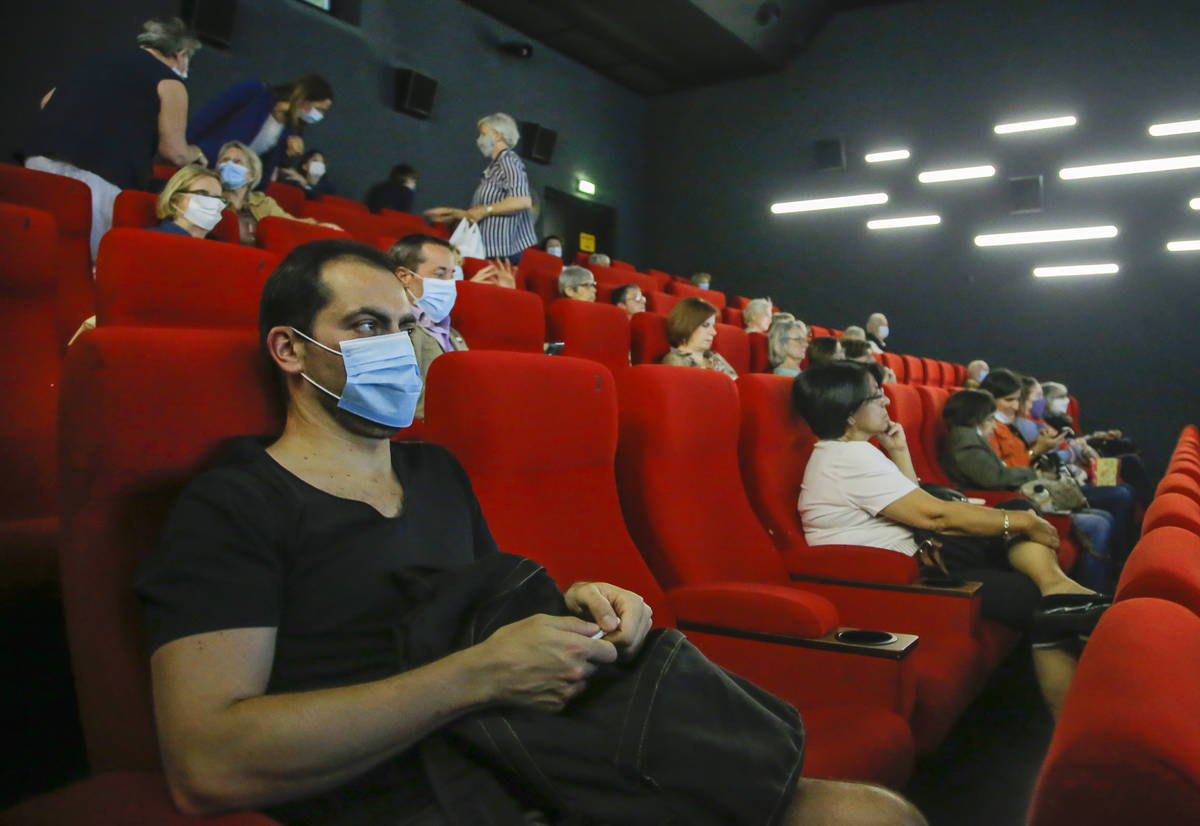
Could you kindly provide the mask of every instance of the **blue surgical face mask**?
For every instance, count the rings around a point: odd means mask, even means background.
[[[698,288],[706,290],[710,288],[710,284],[707,282],[696,285]]]
[[[1030,412],[1031,419],[1042,419],[1046,408],[1046,400],[1043,398],[1032,401]]]
[[[409,334],[405,332],[342,340],[339,351],[322,344],[299,330],[291,328],[298,334],[319,347],[343,358],[345,364],[346,382],[340,396],[317,383],[305,374],[300,375],[309,383],[338,400],[338,408],[387,427],[404,428],[412,424],[423,384]]]
[[[314,107],[305,112],[300,115],[300,119],[307,124],[313,125],[323,121],[324,113],[320,110]]]
[[[983,370],[979,373],[977,381],[982,382],[987,377],[989,370]]]
[[[230,189],[237,189],[245,185],[248,177],[248,171],[245,166],[233,161],[225,161],[218,164],[217,168],[222,180],[223,184]]]
[[[462,266],[454,266],[454,275],[453,277],[455,281],[460,281],[464,280],[465,276]]]
[[[435,323],[439,323],[449,316],[456,300],[456,281],[433,278],[423,278],[423,293],[421,298],[415,300],[415,304],[423,309]]]
[[[976,428],[977,433],[981,438],[985,436],[984,435],[982,428]]]
[[[549,247],[546,251],[550,254],[560,258],[562,257],[562,247]]]

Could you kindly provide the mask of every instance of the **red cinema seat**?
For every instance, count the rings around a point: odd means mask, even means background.
[[[963,387],[968,376],[966,365],[955,363],[952,365],[955,374],[954,379],[954,387]]]
[[[489,260],[470,257],[464,257],[462,265],[464,277],[468,281],[481,270],[490,265]]]
[[[548,306],[560,297],[559,288],[559,274],[553,274],[544,271],[526,272],[525,279],[525,289],[533,293],[539,297],[544,306]]]
[[[462,352],[439,357],[430,368],[427,402],[429,438],[453,451],[466,469],[491,531],[501,549],[529,556],[542,564],[563,588],[578,580],[602,580],[639,592],[652,605],[656,626],[671,626],[695,612],[696,606],[744,596],[761,604],[788,605],[796,617],[811,616],[805,594],[730,586],[662,592],[630,538],[623,521],[613,471],[617,434],[617,401],[610,372],[593,362],[567,358],[544,359],[520,354]],[[815,776],[853,777],[897,785],[909,774],[912,757],[911,737],[901,716],[884,708],[884,698],[891,702],[906,662],[866,661],[871,658],[801,647],[802,640],[782,632],[769,641],[739,639],[713,629],[689,632],[689,639],[721,664],[753,680],[797,705],[803,714],[808,737],[805,772]],[[856,673],[870,682],[865,693],[838,680]],[[545,417],[546,399],[553,399],[558,416]]]
[[[1077,398],[1069,395],[1067,415],[1072,419],[1076,433],[1084,433],[1080,423],[1080,407]]]
[[[385,208],[376,213],[378,225],[385,229],[385,233],[398,239],[411,234],[425,234],[440,238],[447,239],[449,235],[444,226],[439,224],[430,224],[420,215],[402,212]]]
[[[703,289],[687,282],[676,281],[670,291],[680,298],[692,296],[704,299],[721,311],[726,305],[725,293],[711,289]]]
[[[644,275],[632,269],[626,269],[590,264],[586,267],[592,272],[598,283],[603,283],[614,287],[631,283],[636,284],[645,292],[653,291],[657,286],[657,282],[649,276]]]
[[[369,213],[370,211],[366,204],[353,199],[331,194],[321,194],[315,200],[320,203],[339,207],[350,210]]]
[[[811,337],[827,337],[832,335],[832,331],[827,328],[816,325],[809,325],[809,329]]]
[[[124,228],[111,230],[102,238],[97,260],[97,326],[190,327],[231,327],[256,328],[260,295],[266,279],[279,263],[279,257],[268,251],[179,236]]]
[[[306,192],[298,186],[277,181],[272,181],[267,186],[265,192],[268,196],[274,199],[283,210],[294,216],[299,216],[306,200]]]
[[[1027,822],[1031,826],[1127,826],[1134,823],[1161,826],[1190,826],[1200,822],[1200,715],[1195,714],[1195,699],[1200,688],[1200,618],[1184,607],[1157,598],[1119,601],[1100,619],[1081,658],[1035,786]]]
[[[616,269],[628,270],[632,270],[636,271],[636,267],[630,263],[612,258],[612,267]]]
[[[1166,474],[1157,487],[1155,492],[1156,496],[1166,493],[1175,493],[1184,495],[1200,502],[1200,483],[1195,476],[1183,471],[1171,471]]]
[[[556,279],[561,272],[563,267],[562,259],[535,247],[530,247],[524,251],[518,265],[518,273],[527,278],[536,273],[552,276]]]
[[[582,266],[586,266],[592,253],[581,250],[576,253],[574,264]]]
[[[1145,512],[1142,524],[1142,535],[1144,536],[1157,528],[1171,526],[1183,528],[1200,536],[1200,504],[1193,497],[1178,493],[1167,492],[1155,497]]]
[[[57,224],[60,267],[57,290],[56,325],[61,348],[65,348],[68,341],[83,320],[94,314],[94,294],[90,245],[91,219],[91,195],[87,185],[75,179],[7,164],[0,164],[0,202],[40,209],[50,214]]]
[[[721,311],[721,320],[726,324],[744,328],[743,314],[741,309],[736,309],[727,307]]]
[[[921,357],[921,361],[924,368],[925,384],[936,386],[941,386],[942,384],[940,363],[936,360],[926,357]]]
[[[886,352],[877,355],[882,364],[892,370],[896,377],[897,383],[906,383],[907,371],[907,367],[902,357],[898,355]]]
[[[336,225],[364,243],[375,244],[379,238],[391,234],[385,223],[365,209],[359,210],[317,201],[305,201],[296,217],[309,218]]]
[[[666,318],[654,313],[644,312],[635,315],[630,321],[631,359],[633,364],[657,364],[671,348],[667,334]]]
[[[157,182],[166,183],[181,168],[173,165],[155,163],[152,168],[151,180]]]
[[[539,298],[531,293],[490,284],[458,282],[456,302],[451,314],[452,326],[461,333],[471,349],[542,353],[545,339],[545,311]]]
[[[268,217],[259,221],[256,233],[257,246],[283,257],[298,245],[314,240],[331,239],[349,239],[347,232],[280,217]]]
[[[672,276],[668,273],[654,269],[648,269],[645,273],[655,279],[656,285],[656,290],[660,291],[664,291],[667,285],[671,282]]]
[[[769,343],[767,333],[752,332],[748,334],[750,346],[750,372],[757,373],[770,373],[772,369],[769,360]]]
[[[939,361],[938,364],[940,371],[940,386],[947,388],[955,387],[955,374],[954,365],[945,361]]]
[[[906,366],[906,378],[905,383],[912,385],[921,385],[926,384],[925,377],[925,368],[922,359],[918,357],[907,355],[901,356]]]
[[[740,410],[736,386],[714,371],[645,365],[631,368],[616,376],[620,405],[620,435],[617,463],[619,489],[627,526],[658,580],[667,588],[724,581],[742,581],[784,588],[793,583],[785,561],[751,509],[740,475],[738,453]],[[926,638],[918,610],[880,589],[848,588],[820,593],[835,606],[840,622],[855,627],[903,629],[923,635],[914,657],[917,676],[916,704],[911,721],[918,754],[933,751],[983,685],[986,672],[982,646],[971,634],[975,621],[967,610],[960,613],[958,627],[948,627],[945,615],[926,624],[937,632]],[[713,506],[697,507],[692,498],[678,496],[680,479],[703,479],[703,498]],[[944,607],[940,597],[927,605],[931,611]],[[793,586],[810,591],[808,582]]]
[[[150,697],[149,664],[142,627],[142,608],[130,585],[139,562],[157,544],[161,525],[181,488],[230,435],[277,432],[283,421],[274,379],[255,330],[192,330],[112,327],[97,329],[78,339],[68,352],[63,379],[60,427],[61,469],[61,573],[67,634],[90,767],[95,772],[161,772]],[[144,802],[119,801],[135,811],[165,812],[162,785],[156,782],[148,789],[137,783],[128,793],[146,797]],[[143,822],[103,819],[87,811],[59,822],[86,823]],[[75,786],[53,797],[60,801],[79,791]],[[181,823],[185,820],[146,820],[150,822]],[[106,778],[92,779],[103,788]]]
[[[750,372],[750,350],[749,335],[743,328],[721,323],[716,323],[717,334],[714,340],[713,349],[727,360],[739,376]]]
[[[647,310],[655,314],[665,317],[679,300],[681,296],[663,292],[653,291],[644,293],[647,299]]]
[[[564,342],[563,355],[599,362],[614,372],[630,366],[630,343],[629,318],[624,309],[608,304],[560,299],[551,304],[547,311],[549,340]]]
[[[0,325],[11,353],[0,364],[0,383],[8,400],[0,433],[0,450],[5,466],[0,493],[0,602],[12,596],[54,587],[57,568],[57,410],[62,364],[61,347],[55,325],[57,314],[56,288],[62,265],[58,244],[59,233],[53,217],[43,210],[0,203]]]
[[[150,228],[157,226],[161,221],[157,216],[157,195],[135,190],[125,190],[120,192],[114,202],[113,213],[113,227]],[[209,234],[209,239],[232,243],[240,243],[240,226],[236,215],[230,208],[222,211],[222,218]]]
[[[1183,606],[1200,616],[1200,536],[1184,528],[1167,526],[1152,530],[1141,538],[1123,567],[1114,598],[1120,600],[1148,597],[1167,600]]]
[[[728,299],[727,307],[743,310],[749,304],[752,299],[741,296],[734,296]]]

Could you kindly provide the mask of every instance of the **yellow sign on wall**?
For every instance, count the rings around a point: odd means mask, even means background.
[[[581,251],[590,253],[595,252],[595,236],[591,234],[581,232],[579,239],[579,248]]]

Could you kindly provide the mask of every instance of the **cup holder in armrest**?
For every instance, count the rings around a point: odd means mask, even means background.
[[[889,645],[898,641],[897,635],[884,631],[860,629],[844,629],[835,633],[835,638],[841,642],[859,645]]]

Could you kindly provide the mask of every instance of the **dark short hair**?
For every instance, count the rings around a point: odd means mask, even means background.
[[[996,409],[995,398],[989,393],[983,390],[966,389],[955,392],[948,398],[943,408],[942,417],[948,427],[961,427],[976,428],[992,416]]]
[[[432,235],[421,233],[414,233],[401,238],[390,247],[387,253],[388,259],[392,262],[389,268],[393,270],[401,266],[415,272],[419,265],[427,261],[422,248],[426,245],[430,244],[450,249],[451,245],[444,239]]]
[[[258,324],[261,342],[265,345],[268,332],[276,326],[289,326],[311,335],[314,317],[331,301],[332,294],[322,279],[323,270],[330,263],[339,260],[352,260],[375,266],[387,272],[393,269],[387,256],[379,250],[356,241],[337,239],[328,239],[309,242],[296,247],[284,258],[266,280],[261,294]]]
[[[324,152],[320,149],[312,148],[304,152],[301,156],[297,164],[297,168],[301,168],[311,160],[314,156],[319,155],[324,156]]]
[[[794,410],[806,420],[819,439],[835,439],[844,435],[848,427],[848,420],[872,394],[870,379],[873,373],[866,364],[841,360],[805,370],[793,381],[792,400]]]
[[[418,177],[417,170],[412,166],[408,164],[400,164],[393,167],[388,178],[396,182],[403,182],[403,180],[410,177],[414,178]]]
[[[838,339],[832,336],[817,336],[810,341],[808,351],[808,359],[811,367],[820,367],[835,362],[834,355],[838,345]]]
[[[539,247],[541,250],[545,251],[549,242],[554,239],[559,242],[560,246],[565,246],[563,239],[561,237],[554,235],[547,235],[542,241]]]
[[[850,339],[842,338],[839,339],[845,355],[846,359],[859,359],[871,353],[870,344],[865,340],[852,338]]]
[[[632,291],[640,288],[638,284],[625,284],[615,288],[612,292],[610,298],[612,304],[619,305],[626,301]]]
[[[1019,392],[1021,388],[1020,376],[1014,371],[1004,368],[998,368],[989,372],[979,388],[986,391],[996,399],[1000,399]]]

